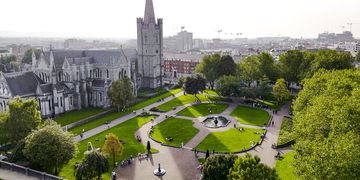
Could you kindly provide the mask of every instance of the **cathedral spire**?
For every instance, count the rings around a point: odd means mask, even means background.
[[[144,23],[147,24],[151,23],[155,23],[155,15],[154,11],[153,2],[152,0],[146,0],[145,12],[144,17]]]

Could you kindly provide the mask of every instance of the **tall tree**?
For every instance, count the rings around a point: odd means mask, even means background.
[[[206,88],[206,81],[202,76],[198,75],[194,76],[196,77],[187,77],[184,86],[184,90],[186,93],[195,95],[195,97],[200,92],[204,91]]]
[[[39,49],[32,48],[26,51],[22,60],[22,64],[23,63],[31,64],[32,62],[32,53],[34,52],[37,59],[40,57],[41,50]]]
[[[276,101],[282,102],[288,99],[290,96],[291,95],[289,91],[286,86],[285,81],[284,79],[278,79],[273,87],[273,96],[278,100]]]
[[[112,83],[108,91],[108,96],[110,97],[112,105],[117,108],[118,111],[123,110],[127,107],[134,98],[133,91],[133,86],[130,79],[126,76],[125,75],[122,79],[112,82]]]
[[[360,69],[352,69],[348,70],[329,71],[321,70],[315,73],[313,77],[304,81],[304,88],[299,94],[293,105],[294,113],[294,130],[293,134],[296,139],[294,162],[296,173],[300,179],[358,179],[360,172],[360,96]]]
[[[106,137],[105,143],[104,144],[102,148],[103,151],[105,155],[106,155],[113,158],[113,162],[115,166],[116,160],[116,156],[121,155],[123,151],[123,146],[120,142],[118,138],[115,134],[111,133],[109,133]]]
[[[304,58],[304,54],[300,51],[296,50],[292,50],[288,51],[284,54],[280,55],[279,59],[280,63],[280,67],[282,75],[282,77],[284,77],[287,82],[294,82],[298,83],[301,81],[300,80],[298,76],[300,74],[300,70],[299,68],[303,62]]]
[[[240,89],[240,82],[239,78],[238,78],[234,76],[224,76],[220,78],[216,81],[216,90],[223,96],[234,96],[239,95]]]
[[[273,82],[275,82],[278,77],[277,69],[275,63],[275,61],[272,55],[264,52],[259,55],[258,54],[259,60],[259,70],[261,74],[262,77],[266,76],[268,78]]]
[[[232,76],[236,75],[237,71],[236,65],[233,59],[230,55],[224,55],[226,56],[222,56],[219,63],[218,69],[219,79],[222,76],[228,76],[232,75]]]
[[[275,169],[269,167],[261,163],[260,162],[260,158],[256,156],[254,158],[250,156],[252,155],[247,154],[245,157],[238,157],[234,163],[232,169],[231,167],[230,172],[228,176],[228,179],[240,180],[257,179],[277,180],[278,176],[275,170]]]
[[[76,180],[82,180],[83,178],[87,179],[91,179],[97,177],[97,179],[101,179],[102,174],[108,171],[109,167],[107,158],[104,155],[97,151],[93,151],[88,154],[86,154],[84,161],[79,166],[76,170],[75,174]]]
[[[356,55],[355,60],[355,61],[360,62],[360,51],[359,49]]]
[[[349,69],[353,67],[352,63],[354,62],[354,59],[349,52],[337,52],[334,50],[323,50],[318,52],[315,58],[312,62],[311,69],[311,74],[313,74],[320,69],[333,70]]]
[[[25,138],[25,146],[23,150],[24,155],[29,159],[32,165],[41,167],[41,170],[45,170],[46,172],[53,173],[57,174],[59,169],[65,164],[69,162],[69,160],[73,158],[77,150],[76,142],[75,142],[72,134],[63,130],[55,121],[50,120],[45,123],[43,127],[37,130],[35,130]]]
[[[5,122],[4,124],[6,131],[5,131],[7,139],[7,141],[12,143],[15,144],[26,137],[29,133],[40,125],[41,121],[41,115],[39,111],[38,110],[38,104],[36,100],[35,99],[27,100],[23,100],[20,98],[16,98],[15,100],[9,101],[9,114],[8,118]]]
[[[212,156],[206,159],[206,161],[203,166],[203,178],[206,180],[214,180],[227,179],[227,177],[229,173],[230,168],[232,167],[237,157],[233,155],[226,155],[228,156],[222,155],[214,155],[216,156]]]
[[[243,81],[244,81],[249,87],[252,82],[260,80],[262,76],[259,68],[260,66],[260,62],[258,57],[254,55],[255,56],[250,56],[245,58],[244,60],[240,62],[239,66],[240,76]]]
[[[197,66],[195,71],[204,75],[204,76],[209,83],[210,84],[210,88],[213,89],[215,80],[219,77],[218,69],[220,62],[220,58],[221,58],[219,54],[213,54],[215,55],[210,55],[204,56],[200,62]]]

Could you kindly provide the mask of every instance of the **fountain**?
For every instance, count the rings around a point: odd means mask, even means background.
[[[158,168],[154,170],[154,175],[159,176],[157,177],[161,177],[165,175],[166,171],[163,169],[161,169],[160,164],[159,162],[158,167]]]
[[[209,128],[215,128],[226,127],[230,122],[229,120],[222,116],[209,116],[211,117],[207,117],[203,122],[204,126],[208,127]]]

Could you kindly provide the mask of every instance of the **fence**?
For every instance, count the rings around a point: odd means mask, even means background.
[[[9,170],[26,175],[27,176],[34,177],[38,178],[42,180],[63,180],[63,178],[61,177],[56,176],[39,171],[35,170],[25,167],[12,163],[0,160],[0,168]]]

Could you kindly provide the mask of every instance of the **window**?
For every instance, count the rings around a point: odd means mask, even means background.
[[[80,79],[79,76],[79,72],[76,72],[76,79],[79,80]]]
[[[73,103],[73,97],[71,95],[70,100],[70,104],[72,107]]]
[[[63,107],[63,97],[60,97],[60,107]]]
[[[52,109],[51,104],[51,100],[48,100],[48,104],[50,112]]]
[[[106,77],[109,78],[109,70],[107,68],[106,73]]]
[[[103,98],[103,94],[101,92],[100,94],[100,102],[102,102]]]
[[[92,70],[90,70],[90,78],[92,78]]]

